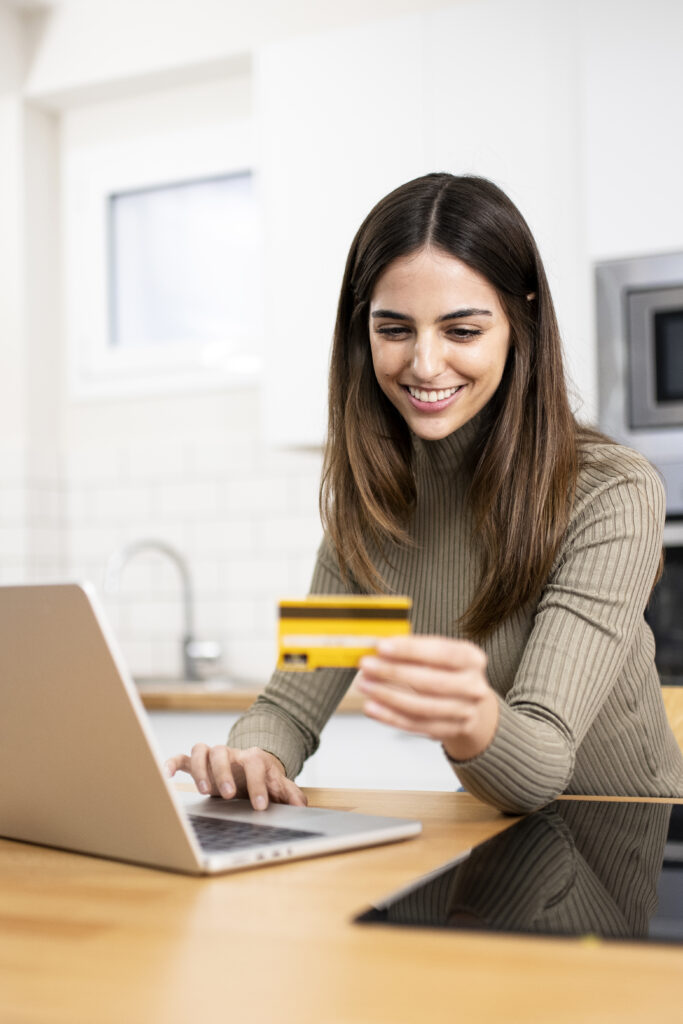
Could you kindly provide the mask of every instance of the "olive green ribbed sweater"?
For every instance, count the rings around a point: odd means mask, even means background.
[[[500,721],[493,742],[482,754],[466,762],[453,763],[462,784],[474,795],[506,811],[524,811],[543,805],[560,793],[656,796],[683,796],[683,758],[667,722],[654,661],[654,641],[643,615],[660,556],[665,503],[662,485],[654,469],[637,453],[616,445],[594,444],[585,451],[573,513],[547,583],[538,600],[518,609],[482,644],[488,657],[488,680],[499,698]],[[414,441],[417,502],[411,526],[412,547],[391,549],[376,562],[391,591],[413,597],[413,630],[418,633],[457,636],[455,624],[471,602],[480,572],[468,501],[469,457],[481,423],[481,415],[442,441]],[[319,733],[353,680],[354,670],[323,669],[312,673],[275,672],[265,692],[231,730],[229,744],[239,747],[258,746],[275,754],[293,779],[318,745]],[[345,590],[333,552],[322,542],[313,576],[311,593],[341,593]]]

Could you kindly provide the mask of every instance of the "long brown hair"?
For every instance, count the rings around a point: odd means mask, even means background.
[[[329,419],[320,496],[322,523],[335,549],[343,576],[363,590],[386,589],[371,554],[391,543],[410,544],[408,527],[417,492],[411,463],[412,445],[408,426],[379,387],[373,370],[368,327],[369,306],[377,278],[392,261],[429,245],[455,257],[483,275],[496,288],[510,325],[510,348],[501,384],[489,404],[491,424],[474,465],[470,494],[482,560],[482,573],[474,599],[459,625],[464,635],[481,640],[518,607],[538,594],[547,579],[569,517],[578,472],[580,428],[572,415],[567,392],[559,331],[545,272],[532,234],[517,208],[497,186],[483,178],[442,173],[420,177],[394,190],[374,207],[357,232],[348,256],[338,306],[329,377]]]

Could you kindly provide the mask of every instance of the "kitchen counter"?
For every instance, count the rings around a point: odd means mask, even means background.
[[[139,679],[136,684],[146,710],[242,712],[249,708],[263,688],[261,683],[247,681],[225,682],[180,682],[169,679]],[[337,709],[337,713],[360,713],[363,705],[363,697],[351,688]]]

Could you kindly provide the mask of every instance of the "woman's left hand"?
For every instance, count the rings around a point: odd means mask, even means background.
[[[367,715],[389,725],[441,741],[446,751],[454,760],[465,761],[482,753],[492,741],[498,724],[498,700],[487,679],[486,672],[487,659],[482,649],[467,641],[427,635],[412,635],[379,641],[376,655],[362,657],[355,686],[367,697],[364,710]]]

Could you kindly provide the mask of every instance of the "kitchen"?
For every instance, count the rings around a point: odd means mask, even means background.
[[[174,546],[192,568],[195,637],[221,645],[220,676],[263,684],[273,663],[277,598],[306,592],[320,532],[316,503],[324,421],[326,362],[336,289],[350,235],[365,210],[392,185],[434,168],[482,173],[504,185],[528,217],[550,272],[578,406],[589,421],[599,415],[594,265],[605,260],[683,250],[679,113],[683,82],[679,50],[683,16],[676,3],[558,2],[484,0],[450,4],[384,0],[361,4],[262,3],[244,8],[202,0],[177,4],[67,1],[0,4],[0,224],[2,375],[0,382],[0,582],[88,577],[102,588],[108,557],[131,542],[150,537]],[[261,262],[262,323],[255,322],[242,352],[215,352],[172,373],[164,359],[141,366],[108,366],[103,344],[105,256],[91,212],[100,192],[212,174],[219,165],[226,172],[253,170],[263,234]],[[182,601],[179,575],[170,560],[152,553],[136,555],[122,570],[117,593],[106,596],[106,607],[135,677],[174,679],[181,674]],[[374,735],[368,737],[360,776],[344,777],[344,715],[339,715],[338,754],[309,778],[312,785],[383,786],[382,756],[373,764]],[[404,741],[393,784],[419,789]],[[449,788],[453,779],[435,759],[420,784],[428,789]],[[156,137],[168,171],[162,180],[146,139]],[[220,739],[227,730],[227,716],[202,720]],[[667,537],[680,547],[681,523],[671,520]]]

